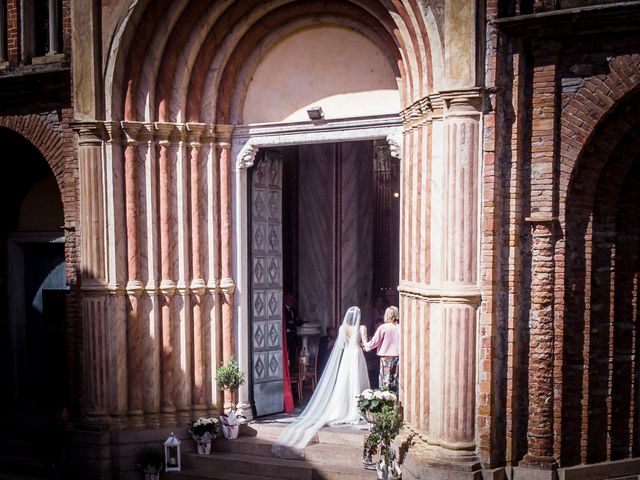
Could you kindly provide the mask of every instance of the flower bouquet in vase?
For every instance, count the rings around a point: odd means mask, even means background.
[[[392,392],[388,390],[372,389],[365,389],[360,395],[356,396],[357,402],[357,407],[362,416],[369,425],[369,429],[371,432],[374,421],[375,414],[381,412],[383,407],[387,406],[395,409],[397,404],[397,396]]]
[[[210,453],[212,441],[213,441],[219,432],[219,420],[215,418],[207,418],[201,417],[192,423],[189,432],[193,439],[196,441],[198,454],[205,455]]]

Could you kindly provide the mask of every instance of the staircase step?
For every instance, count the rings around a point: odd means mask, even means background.
[[[197,473],[205,475],[211,472],[224,472],[248,475],[258,475],[263,478],[296,479],[312,479],[312,467],[300,460],[282,459],[274,457],[266,457],[241,454],[214,452],[208,456],[192,454],[185,455],[185,464],[189,468],[184,470],[192,475]],[[218,478],[204,476],[202,478]]]
[[[348,445],[340,445],[338,449],[335,444],[321,443],[309,444],[305,449],[305,456],[304,460],[310,462],[325,462],[329,460],[334,463],[352,465],[357,465],[361,459],[362,451],[362,440],[358,446]],[[236,439],[232,440],[224,440],[216,443],[214,448],[218,451],[228,453],[235,453],[267,457],[272,457],[271,448],[276,438],[252,437],[240,436]]]
[[[364,438],[368,432],[365,425],[361,426],[329,427],[324,427],[318,431],[310,443],[321,443],[337,445],[348,445],[362,447]],[[252,422],[246,425],[243,425],[240,431],[241,435],[272,439],[277,439],[287,425],[287,423],[277,422]]]

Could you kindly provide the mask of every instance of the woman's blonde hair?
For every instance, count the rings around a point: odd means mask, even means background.
[[[386,309],[384,316],[384,323],[398,322],[399,320],[399,313],[398,308],[394,306],[391,306]]]

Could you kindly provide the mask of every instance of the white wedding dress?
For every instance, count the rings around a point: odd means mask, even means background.
[[[366,328],[360,325],[360,309],[354,306],[349,308],[341,325],[338,336],[324,371],[308,404],[300,416],[287,426],[272,448],[272,454],[281,457],[291,457],[304,456],[304,449],[319,429],[326,425],[356,424],[360,422],[360,414],[357,408],[356,396],[369,387],[368,372],[362,348],[362,344],[367,340]]]

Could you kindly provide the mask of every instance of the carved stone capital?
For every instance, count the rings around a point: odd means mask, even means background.
[[[177,132],[176,125],[172,123],[158,122],[154,122],[154,137],[160,145],[167,145],[173,143],[175,139]]]
[[[484,97],[484,90],[481,88],[475,88],[441,91],[440,93],[445,104],[447,113],[449,115],[453,114],[470,115],[479,115],[482,110]]]
[[[136,297],[140,297],[145,289],[145,288],[142,282],[138,280],[131,280],[127,283],[126,288],[126,290],[129,295],[132,295]]]
[[[396,134],[391,134],[386,136],[386,141],[389,146],[390,150],[390,155],[394,158],[401,160],[402,156],[402,136],[401,132]]]
[[[72,129],[78,134],[78,142],[80,147],[87,146],[98,146],[102,145],[104,134],[104,129],[100,122],[82,122],[78,121],[71,124]]]
[[[172,280],[167,279],[163,279],[160,284],[159,288],[162,293],[166,296],[170,297],[174,295],[176,293],[177,287],[176,282]]]
[[[190,289],[196,296],[201,297],[205,294],[207,290],[207,286],[205,281],[203,280],[205,279],[193,279],[190,285]]]
[[[203,123],[188,123],[184,125],[188,143],[192,147],[200,147],[203,140],[207,132],[207,125]]]
[[[228,278],[223,278],[220,280],[219,287],[221,292],[227,295],[233,294],[235,290],[236,286],[234,280],[231,278],[226,277]]]
[[[250,143],[248,141],[242,148],[240,152],[237,157],[237,169],[247,169],[253,167],[256,155],[259,148]]]
[[[138,140],[139,132],[141,131],[142,125],[140,122],[136,122],[122,121],[121,124],[122,130],[125,135],[125,140],[128,145],[135,145]]]

